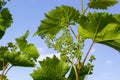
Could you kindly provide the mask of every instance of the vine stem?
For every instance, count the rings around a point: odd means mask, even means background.
[[[79,80],[79,78],[77,70],[75,64],[73,64],[74,72],[75,70],[76,80]]]
[[[83,61],[83,67],[84,65],[86,60],[91,50],[94,43],[93,41],[89,48],[87,52]]]
[[[13,66],[10,66],[5,73],[5,76],[8,72]]]
[[[75,33],[71,27],[72,26],[69,26],[71,31],[77,40],[77,37]]]
[[[83,0],[81,0],[81,3],[82,13],[84,10]]]
[[[80,0],[80,6],[81,4],[80,9],[79,13],[80,11],[81,13],[84,9],[83,0]]]
[[[5,66],[5,63],[3,59],[3,63],[2,66],[3,64],[3,69],[0,77],[1,79],[2,80],[3,80],[4,76],[4,73],[7,68],[8,64]]]
[[[75,80],[79,80],[79,77],[77,69],[75,64],[74,63],[73,58],[72,61],[70,59],[69,61],[72,65],[73,66],[76,78]]]
[[[3,70],[0,77],[0,80],[3,80],[3,75],[5,70],[4,67],[4,59],[2,62],[2,66]]]
[[[83,10],[82,14],[85,14],[89,7],[87,6],[88,7],[84,10]]]
[[[88,80],[89,75],[91,71],[91,68],[90,68],[85,79],[86,80]]]

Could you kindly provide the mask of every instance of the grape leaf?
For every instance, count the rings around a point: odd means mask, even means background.
[[[79,15],[80,15],[79,11],[78,11],[72,7],[68,6],[65,6],[63,5],[59,7],[56,7],[56,9],[54,9],[49,12],[45,14],[45,19],[41,21],[41,23],[39,27],[38,28],[38,29],[34,35],[39,35],[43,33],[44,34],[49,34],[54,35],[58,33],[63,27],[68,27],[66,26],[73,25],[76,21],[77,23],[78,18],[79,20]]]
[[[6,53],[4,56],[5,60],[6,60],[11,64],[13,65],[11,66],[19,66],[30,67],[34,67],[35,65],[36,64],[32,61],[34,60],[32,60],[22,53],[18,52],[9,52],[11,53]]]
[[[27,31],[24,35],[18,38],[16,38],[16,43],[17,41],[16,45],[11,44],[13,43],[8,43],[9,51],[8,52],[4,54],[4,59],[9,62],[12,66],[17,66],[30,67],[34,67],[35,66],[35,62],[36,60],[39,56],[39,54],[36,48],[33,44],[28,44],[27,40],[26,39],[29,33],[29,31]]]
[[[115,5],[118,1],[116,0],[90,0],[90,3],[89,1],[88,5],[90,8],[101,9],[106,9],[111,6]]]
[[[4,5],[5,6],[8,1],[11,1],[9,0],[0,0],[0,11]]]
[[[35,46],[33,45],[35,44],[28,44],[27,40],[26,39],[29,33],[29,31],[28,31],[24,34],[26,35],[21,36],[20,38],[16,38],[16,41],[20,49],[20,51],[21,51],[31,58],[33,58],[35,61],[39,56],[39,54]]]
[[[113,48],[119,51],[120,51],[120,20],[118,19],[120,16],[119,14],[114,15],[110,14],[110,15],[107,13],[106,12],[102,13],[98,13],[94,12],[95,13],[88,13],[88,15],[86,16],[81,16],[79,23],[80,23],[80,27],[78,28],[79,32],[83,38],[88,38],[92,39],[94,43],[99,43],[104,44]]]
[[[0,70],[4,69],[3,68],[3,64],[2,66],[4,60],[4,62],[4,67],[7,63],[7,61],[5,61],[4,58],[4,54],[8,51],[7,47],[5,47],[1,46],[0,49]]]
[[[66,79],[65,78],[65,74],[68,72],[69,68],[68,63],[64,62],[65,61],[60,60],[55,56],[52,58],[48,58],[48,57],[42,61],[39,62],[41,66],[41,67],[36,70],[34,70],[32,74],[30,74],[34,80],[68,80]]]
[[[6,29],[11,26],[12,20],[11,14],[10,13],[8,9],[6,8],[5,8],[1,10],[0,13],[0,40],[2,38],[5,33]]]

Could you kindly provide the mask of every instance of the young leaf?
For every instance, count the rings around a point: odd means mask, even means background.
[[[37,32],[33,35],[39,35],[43,33],[44,34],[49,34],[54,35],[58,33],[63,27],[66,27],[70,25],[73,25],[73,23],[77,22],[78,18],[79,20],[79,15],[80,15],[79,11],[78,11],[72,7],[68,6],[65,6],[63,5],[59,7],[56,7],[56,9],[54,9],[49,12],[45,14],[45,19],[41,21],[40,27],[39,25]]]
[[[55,56],[52,58],[48,58],[48,56],[45,60],[41,61],[40,62],[41,67],[36,70],[34,70],[34,71],[31,75],[34,80],[67,80],[65,78],[65,74],[68,72],[69,68],[68,63],[64,62],[65,61],[60,60]]]
[[[92,13],[88,13],[88,15],[86,16],[81,16],[79,23],[80,22],[79,32],[83,38],[91,38],[93,40],[94,44],[95,42],[98,43],[104,44],[113,48],[119,51],[120,51],[120,20],[117,18],[120,17],[119,13],[117,16],[117,14],[115,15],[110,15],[107,13],[98,13],[94,12],[92,15]]]
[[[20,49],[20,51],[21,51],[27,55],[29,57],[34,59],[35,61],[39,56],[39,54],[35,46],[33,45],[35,44],[28,44],[27,40],[26,39],[29,33],[29,31],[28,31],[24,34],[26,35],[21,36],[20,38],[16,38],[16,41]]]
[[[111,6],[115,5],[118,1],[116,0],[90,0],[90,3],[89,1],[88,5],[90,8],[99,9],[106,9]]]

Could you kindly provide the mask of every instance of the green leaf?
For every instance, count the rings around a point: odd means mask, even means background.
[[[81,16],[79,23],[80,22],[79,32],[83,39],[84,38],[88,38],[92,39],[94,43],[99,43],[104,44],[113,48],[119,51],[120,51],[120,20],[118,19],[120,16],[119,14],[113,15],[108,15],[110,14],[103,12],[105,13],[99,13],[93,12],[95,13],[88,13],[88,15],[86,16]]]
[[[69,68],[68,63],[64,62],[65,61],[60,60],[55,56],[52,58],[48,58],[48,57],[42,61],[40,61],[40,63],[41,67],[36,70],[34,70],[34,71],[31,75],[34,80],[67,80],[65,78],[65,74],[68,72]]]
[[[0,11],[3,7],[4,6],[5,6],[8,1],[11,1],[9,0],[0,0]]]
[[[20,49],[20,51],[21,51],[26,55],[29,57],[34,59],[35,61],[39,56],[39,54],[36,47],[35,48],[34,44],[28,44],[28,43],[26,39],[29,33],[29,31],[28,31],[24,34],[26,35],[21,36],[20,38],[16,38],[16,41]]]
[[[4,59],[4,54],[8,52],[8,51],[7,47],[5,47],[1,46],[0,49],[0,70],[4,69],[3,68],[3,64],[2,66],[4,60],[4,67],[7,63],[6,59],[5,61]]]
[[[6,28],[10,27],[12,22],[12,18],[10,13],[8,9],[6,8],[4,8],[1,12],[2,17],[4,21],[3,21],[2,25]]]
[[[35,65],[35,63],[25,55],[23,53],[17,52],[9,52],[11,53],[6,53],[4,56],[6,61],[7,60],[11,65],[12,63],[12,66],[19,66],[30,67],[34,67]]]
[[[9,44],[8,42],[9,51],[8,52],[4,54],[4,59],[8,62],[13,66],[17,66],[30,67],[34,67],[35,66],[35,62],[36,60],[39,56],[39,54],[36,48],[33,44],[28,44],[27,40],[25,39],[28,37],[29,31],[27,31],[24,35],[19,38],[16,38],[16,42],[17,42],[15,46],[14,44],[10,42]]]
[[[8,9],[6,8],[5,8],[1,10],[0,13],[0,40],[2,38],[5,33],[6,29],[11,26],[12,20],[11,14],[10,13]]]
[[[119,1],[115,0],[90,0],[90,3],[89,1],[88,5],[90,8],[99,9],[106,9],[111,6],[113,6]]]
[[[37,32],[33,35],[47,34],[54,35],[58,33],[63,27],[68,27],[69,25],[73,25],[73,23],[77,22],[79,18],[80,12],[79,14],[79,10],[78,12],[75,8],[69,6],[65,6],[63,5],[59,7],[57,7],[49,12],[45,14],[45,19],[41,21],[40,27],[39,25]]]

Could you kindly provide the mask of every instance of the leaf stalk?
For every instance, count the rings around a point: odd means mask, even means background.
[[[86,60],[91,50],[94,43],[93,41],[89,48],[87,52],[83,61],[83,67],[84,65]]]
[[[72,26],[69,26],[71,31],[77,40],[77,37],[75,33],[71,27]]]

